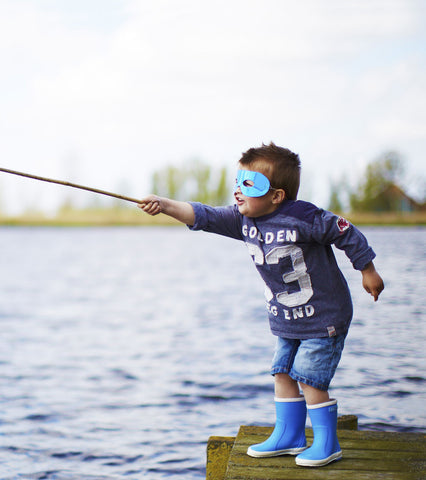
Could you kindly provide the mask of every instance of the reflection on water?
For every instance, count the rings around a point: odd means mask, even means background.
[[[205,477],[205,445],[210,435],[235,435],[240,424],[270,425],[274,421],[272,380],[268,373],[274,342],[267,323],[262,286],[243,243],[183,228],[109,228],[73,229],[1,228],[0,324],[2,332],[0,350],[0,478],[91,479],[200,479]],[[425,432],[424,322],[425,304],[425,229],[368,228],[364,230],[378,255],[376,262],[387,286],[378,304],[362,291],[360,276],[340,251],[337,256],[353,292],[355,315],[341,364],[332,385],[332,395],[339,400],[340,414],[358,414],[361,428]]]

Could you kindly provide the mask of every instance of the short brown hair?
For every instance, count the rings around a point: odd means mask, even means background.
[[[273,188],[282,189],[286,192],[286,199],[292,200],[296,200],[300,184],[300,176],[301,166],[299,156],[288,149],[277,146],[272,142],[268,145],[262,144],[262,146],[257,148],[251,148],[244,153],[239,161],[239,164],[248,167],[257,163],[268,177]]]

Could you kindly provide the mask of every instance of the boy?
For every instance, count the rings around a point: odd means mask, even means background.
[[[304,201],[296,201],[300,180],[300,161],[297,154],[272,143],[246,151],[240,160],[234,192],[235,205],[215,208],[196,203],[188,203],[152,196],[145,198],[138,207],[152,215],[163,213],[169,215],[186,224],[193,230],[202,230],[228,236],[245,242],[257,268],[266,285],[265,292],[271,332],[278,337],[271,372],[274,376],[275,392],[276,424],[271,436],[265,442],[249,447],[247,454],[254,457],[267,457],[287,454],[296,455],[296,464],[304,466],[322,466],[341,458],[342,454],[336,434],[337,418],[337,400],[329,398],[328,388],[339,361],[352,316],[352,302],[347,284],[337,265],[331,245],[344,250],[355,268],[361,271],[363,286],[376,302],[385,285],[373,265],[375,254],[360,231],[344,219]],[[305,427],[307,410],[311,419],[314,436],[313,446],[306,448]]]

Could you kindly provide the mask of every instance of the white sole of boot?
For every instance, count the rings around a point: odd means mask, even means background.
[[[257,458],[262,458],[278,456],[283,455],[297,455],[304,451],[308,447],[303,447],[287,449],[272,451],[257,451],[249,447],[247,451],[247,455]]]
[[[324,459],[318,460],[308,459],[304,459],[296,458],[295,460],[297,465],[301,466],[314,467],[324,466],[334,461],[340,460],[342,457],[342,451],[338,451],[328,457]]]

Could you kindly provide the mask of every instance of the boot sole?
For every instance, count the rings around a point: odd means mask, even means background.
[[[278,456],[283,455],[297,455],[304,451],[308,447],[303,447],[287,449],[282,450],[270,451],[259,452],[249,447],[247,451],[247,455],[257,458],[262,458]]]
[[[342,457],[342,451],[339,451],[335,453],[324,459],[319,460],[301,459],[296,457],[295,461],[297,465],[302,466],[311,467],[315,467],[324,466],[334,461],[340,460]]]

